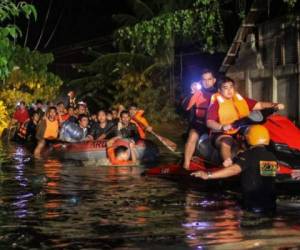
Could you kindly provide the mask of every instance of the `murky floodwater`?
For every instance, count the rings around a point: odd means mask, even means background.
[[[141,176],[142,167],[105,167],[85,166],[71,162],[62,163],[55,159],[45,159],[37,161],[32,158],[30,153],[20,146],[2,144],[0,150],[0,158],[2,163],[0,175],[0,249],[230,249],[296,249],[300,248],[300,203],[298,197],[280,202],[278,215],[271,219],[251,217],[244,214],[236,200],[234,195],[227,191],[215,193],[208,192],[197,188],[163,179],[145,177]]]

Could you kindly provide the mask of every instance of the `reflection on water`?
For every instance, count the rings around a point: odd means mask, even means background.
[[[279,205],[278,215],[274,218],[263,218],[246,215],[241,209],[234,196],[226,192],[214,193],[162,179],[145,177],[141,176],[142,167],[107,167],[85,166],[71,162],[61,162],[54,158],[50,159],[35,160],[31,158],[31,154],[23,147],[11,145],[0,145],[1,174],[0,179],[0,249],[231,249],[287,249],[293,247],[300,246],[300,225],[299,216],[300,208],[299,197],[283,197]]]

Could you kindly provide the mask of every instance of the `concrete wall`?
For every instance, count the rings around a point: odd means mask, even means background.
[[[247,41],[242,44],[234,65],[231,66],[227,72],[227,75],[232,78],[238,83],[239,91],[247,96],[257,100],[278,102],[286,104],[286,110],[280,112],[294,121],[300,123],[300,32],[300,18],[299,16],[293,25],[287,24],[281,19],[271,21],[258,25],[257,34],[252,34],[248,35]]]

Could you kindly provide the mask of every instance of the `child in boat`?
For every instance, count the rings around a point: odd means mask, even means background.
[[[234,138],[237,133],[239,129],[233,128],[232,124],[236,121],[249,115],[251,111],[256,110],[261,110],[266,108],[270,108],[274,107],[280,110],[284,108],[283,104],[274,103],[270,102],[259,102],[252,99],[242,97],[236,90],[235,82],[231,78],[225,77],[221,79],[218,85],[218,93],[214,94],[211,98],[211,103],[208,109],[207,114],[207,119],[206,123],[208,128],[212,130],[211,136],[213,144],[220,149],[221,156],[223,160],[223,166],[226,167],[232,165],[232,161],[231,148],[234,141]]]

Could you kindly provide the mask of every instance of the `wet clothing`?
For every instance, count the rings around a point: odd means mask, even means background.
[[[29,115],[29,113],[27,109],[22,110],[18,108],[13,115],[13,119],[17,120],[21,125],[23,123],[30,118]]]
[[[98,139],[100,136],[106,134],[105,139],[110,139],[115,136],[115,131],[113,129],[114,125],[115,126],[113,122],[109,121],[106,124],[106,126],[102,128],[98,122],[93,125],[92,126],[88,133],[88,135],[90,135],[92,136],[94,140]]]
[[[107,155],[109,160],[112,166],[113,165],[130,165],[136,163],[131,160],[119,160],[116,155],[116,150],[119,146],[123,146],[129,149],[129,141],[120,140],[116,140],[113,144],[113,145],[108,147],[107,150]]]
[[[256,146],[245,151],[239,154],[234,160],[235,163],[241,167],[241,184],[243,196],[244,204],[245,208],[252,211],[268,212],[276,210],[276,201],[275,182],[275,178],[278,165],[277,159],[274,154],[270,152],[263,146]]]
[[[36,141],[35,137],[36,133],[36,129],[37,125],[31,120],[26,120],[21,126],[17,132],[15,138],[16,141],[21,142],[34,142]]]
[[[214,101],[210,106],[208,109],[207,114],[207,120],[213,120],[217,122],[221,123],[219,113],[220,105],[218,101]],[[247,98],[243,98],[247,104],[250,112],[252,111],[254,107],[257,103],[258,102],[252,99]],[[233,122],[230,122],[225,125],[231,124]]]
[[[194,129],[200,134],[207,133],[208,131],[207,127],[206,126],[206,120],[207,110],[210,104],[211,96],[217,91],[215,87],[214,87],[207,89],[203,88],[192,95],[192,94],[183,100],[183,106],[186,111],[190,111],[189,120],[190,128]]]
[[[62,141],[69,142],[79,142],[83,140],[87,137],[87,128],[81,128],[77,123],[69,122],[71,121],[67,121],[65,122],[64,122],[61,128],[60,133],[59,139]]]
[[[46,117],[40,121],[37,127],[36,138],[38,140],[44,140],[42,139],[50,140],[54,140],[58,138],[59,128],[59,123],[57,120],[51,121]]]
[[[127,127],[125,127],[120,123],[118,124],[117,133],[115,133],[119,136],[120,136],[125,139],[131,139],[135,141],[138,141],[140,139],[139,135],[138,130],[135,124],[131,123],[129,123]]]
[[[211,104],[208,109],[207,116],[207,120],[213,120],[223,125],[228,125],[244,117],[248,116],[253,109],[257,102],[256,100],[242,97],[237,92],[232,100],[227,100],[218,93],[212,96]],[[230,130],[225,132],[216,131],[212,131],[210,136],[211,136],[212,145],[216,146],[216,142],[221,136],[225,135],[229,135],[233,136],[240,130],[238,129],[234,128]]]
[[[57,115],[57,119],[59,122],[61,124],[68,120],[70,116],[69,115],[68,113],[63,113],[65,114],[59,114]]]

